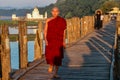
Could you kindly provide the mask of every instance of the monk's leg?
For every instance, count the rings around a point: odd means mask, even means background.
[[[58,74],[59,66],[55,66],[55,71],[54,76],[55,78],[59,78]]]
[[[53,72],[53,67],[55,66],[51,65],[50,65],[48,69],[48,72],[51,73]]]
[[[59,73],[58,72],[59,66],[55,66],[55,74]]]

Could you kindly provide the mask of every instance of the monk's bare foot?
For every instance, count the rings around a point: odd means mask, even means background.
[[[60,78],[60,76],[56,74],[52,77],[56,78]]]
[[[48,72],[51,73],[53,72],[53,66],[51,64],[48,69]]]

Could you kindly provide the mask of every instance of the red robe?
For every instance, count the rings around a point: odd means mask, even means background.
[[[58,16],[59,17],[57,17],[54,19],[48,22],[48,26],[47,35],[48,46],[46,46],[45,53],[47,64],[56,65],[57,66],[61,66],[62,65],[63,51],[63,43],[64,31],[66,28],[66,23],[65,19],[62,18]]]

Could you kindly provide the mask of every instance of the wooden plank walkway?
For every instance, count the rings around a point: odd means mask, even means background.
[[[24,76],[23,76],[18,80],[110,80],[110,69],[112,58],[112,49],[114,42],[115,27],[115,23],[110,22],[105,28],[104,28],[98,31],[96,31],[92,33],[83,39],[79,41],[74,45],[72,47],[68,47],[65,51],[65,57],[63,61],[63,65],[60,69],[59,71],[60,79],[49,79],[50,75],[47,72],[48,65],[44,62],[45,63],[40,64],[31,70],[27,72]]]

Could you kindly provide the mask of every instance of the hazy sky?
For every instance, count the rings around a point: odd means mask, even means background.
[[[57,1],[55,0],[0,0],[0,7],[11,7],[18,8],[31,7],[39,6],[42,7],[48,5],[52,3],[55,3]]]

